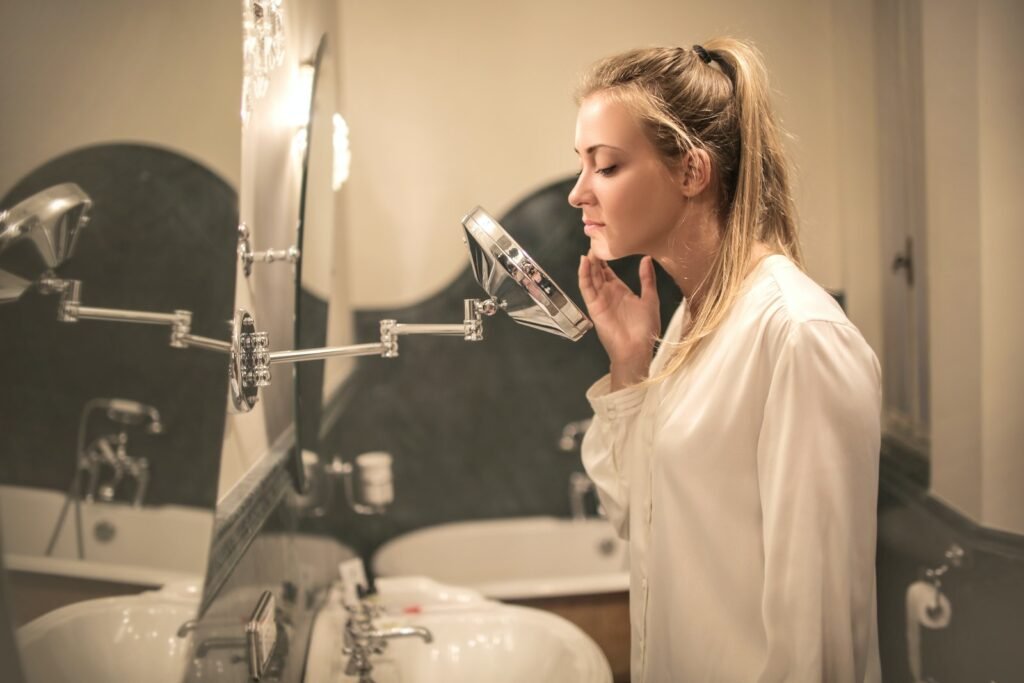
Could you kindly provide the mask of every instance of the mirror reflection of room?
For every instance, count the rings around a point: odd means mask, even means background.
[[[45,0],[2,5],[0,20],[0,102],[0,442],[0,677],[20,683],[75,681],[534,681],[604,683],[715,679],[705,665],[783,680],[988,681],[1015,681],[1024,666],[1016,641],[1024,626],[1024,527],[1020,349],[1024,323],[1013,295],[1021,290],[1019,211],[1024,12],[1013,2],[672,3],[384,3],[337,0],[147,3],[101,0],[79,7]],[[852,559],[876,593],[850,612],[835,595],[819,605],[822,625],[791,660],[777,657],[792,634],[770,618],[795,586],[757,576],[779,539],[740,534],[734,512],[759,525],[767,515],[764,472],[745,478],[697,457],[758,423],[737,425],[736,373],[710,373],[717,403],[694,402],[656,437],[660,448],[698,428],[715,436],[651,471],[652,506],[612,491],[593,454],[612,432],[587,390],[611,369],[606,331],[581,280],[581,256],[639,296],[646,288],[661,338],[688,291],[663,267],[649,271],[638,255],[602,252],[587,196],[598,180],[579,83],[596,61],[636,48],[667,47],[681,78],[698,68],[731,85],[725,35],[751,42],[764,60],[790,178],[804,272],[822,309],[856,330],[880,366],[880,444],[858,459],[865,486],[849,528],[811,542],[803,561],[839,562],[854,535],[861,541]],[[837,448],[818,452],[817,481],[840,482]],[[784,668],[847,636],[807,675]],[[805,410],[797,433],[819,435],[829,419]],[[845,498],[837,495],[807,520],[827,524]],[[672,523],[665,510],[686,504],[705,512]],[[645,515],[667,535],[644,547]],[[731,579],[742,585],[728,600],[708,598]],[[651,413],[651,431],[674,407],[664,403]],[[734,620],[741,593],[753,607]],[[856,437],[877,438],[867,419]],[[814,357],[838,364],[834,347]],[[693,380],[684,366],[673,387]]]
[[[189,311],[192,331],[227,341],[234,296],[239,164],[237,97],[219,87],[239,69],[240,57],[219,38],[224,31],[237,31],[237,14],[204,9],[204,28],[186,43],[172,32],[173,12],[105,1],[84,9],[51,2],[3,8],[3,89],[18,96],[3,98],[4,152],[0,161],[0,210],[6,211],[0,269],[25,287],[0,307],[0,350],[4,388],[0,395],[0,526],[5,574],[5,621],[20,629],[56,611],[116,596],[139,596],[172,589],[182,621],[196,617],[211,543],[227,391],[225,361],[213,354],[171,348],[167,326],[81,318],[73,323],[58,319],[63,297],[44,283],[76,281],[82,310],[133,311],[160,316]],[[83,209],[58,219],[45,215],[49,209],[77,203]],[[182,80],[179,71],[206,63],[205,77]],[[37,38],[44,35],[65,49],[39,52]],[[10,224],[18,206],[26,208],[19,228]],[[191,89],[205,85],[206,95],[196,99]],[[43,256],[54,246],[59,258]]]

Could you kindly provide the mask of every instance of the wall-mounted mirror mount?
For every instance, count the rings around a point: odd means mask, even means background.
[[[254,263],[264,263],[285,262],[293,264],[298,263],[300,256],[300,250],[296,244],[283,249],[271,249],[263,251],[253,251],[250,238],[250,232],[246,224],[242,222],[239,226],[239,241],[238,252],[245,276],[249,278]]]
[[[483,340],[483,316],[493,316],[499,309],[505,311],[518,323],[577,341],[593,326],[583,313],[492,216],[478,206],[462,220],[474,276],[490,296],[486,299],[464,299],[464,321],[456,324],[408,324],[388,319],[380,321],[380,342],[374,343],[284,351],[270,351],[267,333],[257,332],[252,315],[242,309],[238,312],[232,344],[233,356],[231,386],[237,388],[244,400],[236,401],[236,406],[243,410],[251,409],[256,403],[259,388],[270,385],[270,366],[276,363],[292,363],[338,357],[371,356],[394,358],[399,354],[398,337],[417,334],[459,336],[468,341]]]
[[[399,354],[398,337],[409,335],[459,336],[468,341],[481,341],[483,337],[483,316],[490,316],[506,308],[506,303],[493,297],[485,300],[469,299],[464,300],[464,319],[462,323],[444,324],[408,324],[388,319],[380,321],[380,342],[298,350],[270,351],[267,332],[257,332],[253,317],[248,311],[239,310],[236,320],[232,346],[231,384],[236,407],[244,411],[256,406],[258,388],[269,386],[271,379],[270,366],[274,364],[293,363],[339,357],[378,356],[395,359]]]
[[[92,204],[91,199],[74,183],[66,183],[48,188],[29,197],[9,210],[0,213],[0,253],[23,243],[30,244],[45,269],[35,274],[34,280],[0,269],[5,288],[1,303],[15,302],[33,286],[39,293],[60,295],[57,320],[69,323],[87,319],[144,324],[168,325],[171,329],[170,345],[175,348],[196,347],[230,353],[233,346],[228,342],[191,334],[192,311],[182,310],[166,313],[86,306],[81,303],[82,281],[57,277],[53,271],[71,257],[80,231],[88,222],[88,211]]]

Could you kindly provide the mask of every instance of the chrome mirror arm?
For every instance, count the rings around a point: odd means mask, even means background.
[[[270,263],[282,261],[294,264],[298,262],[301,253],[297,245],[290,246],[285,249],[270,249],[263,251],[253,251],[250,240],[250,233],[248,227],[245,223],[241,223],[238,228],[239,236],[238,255],[243,267],[245,277],[250,277],[253,264],[257,262],[264,263]]]
[[[227,353],[232,352],[232,343],[191,334],[192,312],[187,310],[176,310],[172,313],[165,313],[85,306],[81,302],[81,281],[48,277],[41,280],[38,286],[43,293],[60,295],[60,300],[57,317],[60,322],[74,323],[83,320],[99,320],[143,324],[168,325],[171,329],[170,346],[174,348],[186,348],[195,347]]]
[[[506,308],[506,303],[493,297],[484,300],[464,299],[464,319],[462,323],[446,324],[407,324],[388,319],[380,321],[380,342],[374,343],[284,351],[270,351],[267,333],[256,331],[255,322],[251,314],[241,309],[236,316],[235,327],[230,348],[232,356],[231,385],[236,408],[245,411],[251,409],[258,400],[258,389],[271,383],[270,365],[277,363],[293,363],[337,357],[380,356],[386,358],[395,358],[399,356],[398,336],[421,334],[448,336],[460,336],[467,341],[479,341],[483,339],[483,316],[490,316]]]

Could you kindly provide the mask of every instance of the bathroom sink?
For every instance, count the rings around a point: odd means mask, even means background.
[[[384,653],[371,656],[373,670],[371,674],[375,683],[471,683],[520,683],[524,681],[539,683],[612,683],[611,670],[602,652],[588,636],[566,620],[545,611],[482,600],[468,602],[424,603],[399,615],[385,608],[385,614],[376,620],[376,628],[384,629],[406,626],[419,626],[429,629],[433,637],[432,643],[410,638],[390,640]],[[356,682],[358,678],[344,675],[347,659],[342,652],[346,614],[338,602],[332,600],[318,615],[306,664],[306,683],[326,681]],[[381,586],[382,603],[388,606],[387,585]]]
[[[90,600],[71,604],[48,613],[19,628],[17,636],[27,683],[96,683],[112,681],[146,681],[150,683],[180,683],[186,670],[190,638],[178,638],[176,634],[181,624],[196,617],[199,599],[183,593],[148,592],[137,595]]]
[[[403,576],[401,577],[378,577],[376,581],[377,594],[373,600],[384,612],[390,614],[415,613],[425,606],[436,609],[443,606],[463,606],[482,603],[486,601],[482,594],[469,588],[443,584],[426,577],[416,576]]]

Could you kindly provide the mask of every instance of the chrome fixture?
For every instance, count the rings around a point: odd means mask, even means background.
[[[477,281],[491,297],[502,303],[502,308],[518,323],[577,341],[593,326],[583,313],[492,216],[478,206],[462,219],[473,272]]]
[[[570,474],[568,490],[571,514],[573,520],[581,520],[586,519],[585,500],[585,496],[593,490],[596,498],[596,487],[592,480],[585,474],[581,472],[574,472]],[[602,519],[606,519],[605,511],[598,498],[597,509],[597,514]]]
[[[80,505],[83,501],[91,503],[97,498],[105,502],[113,501],[117,488],[126,476],[135,482],[132,505],[137,507],[142,505],[150,479],[149,464],[147,458],[130,456],[127,452],[128,437],[125,428],[129,426],[144,427],[148,434],[161,434],[164,430],[158,409],[128,399],[104,399],[94,398],[85,403],[80,417],[77,439],[76,470],[45,553],[52,556],[69,509],[73,504],[75,511],[76,550],[78,559],[85,559]],[[105,411],[106,417],[119,426],[117,433],[101,436],[85,446],[90,415],[100,410]],[[110,469],[111,477],[101,487],[100,480],[101,469]],[[89,477],[86,492],[82,492],[82,478],[85,474]]]
[[[229,342],[191,335],[192,312],[184,310],[163,313],[83,306],[81,300],[81,281],[56,277],[53,270],[71,257],[81,228],[88,222],[87,213],[92,204],[91,199],[74,183],[65,183],[39,192],[0,214],[0,254],[24,241],[33,246],[44,266],[44,270],[31,273],[34,279],[28,280],[17,274],[0,269],[0,304],[15,301],[34,284],[43,294],[58,294],[60,298],[57,318],[62,322],[75,322],[84,319],[167,325],[171,328],[170,346],[177,348],[198,347],[230,353],[232,347]]]
[[[941,599],[942,593],[941,589],[942,579],[950,569],[961,567],[965,560],[965,552],[963,548],[954,542],[944,553],[945,561],[937,567],[926,569],[924,573],[925,580],[933,585],[935,592],[934,604],[928,608],[929,615],[934,617],[942,612]]]
[[[213,650],[246,650],[250,680],[260,681],[265,675],[273,676],[280,673],[280,658],[272,662],[280,641],[282,641],[282,651],[286,651],[287,639],[286,630],[281,628],[281,622],[288,624],[287,619],[282,621],[273,592],[266,590],[261,593],[250,619],[245,623],[244,636],[222,635],[198,640],[192,656],[196,659],[203,659]],[[198,631],[204,627],[218,622],[223,624],[238,623],[235,619],[212,619],[208,617],[201,620],[195,619],[187,621],[180,626],[177,632],[177,638],[183,638],[193,631]],[[240,657],[232,660],[241,661]]]
[[[584,436],[592,423],[592,417],[580,420],[571,422],[564,426],[558,442],[558,446],[561,451],[567,452],[571,452],[575,450],[579,447]]]
[[[299,260],[300,254],[299,248],[295,245],[290,246],[285,249],[276,250],[272,249],[258,252],[252,250],[250,238],[250,232],[246,223],[240,223],[239,228],[239,239],[238,254],[246,277],[250,277],[253,264],[258,263],[287,262],[293,264]]]
[[[135,508],[141,506],[149,481],[149,466],[147,458],[130,456],[127,452],[127,435],[123,430],[116,435],[105,435],[95,440],[78,459],[78,471],[88,471],[89,481],[84,497],[84,502],[91,503],[98,497],[102,502],[112,502],[118,487],[126,476],[135,481],[135,489],[132,504]],[[113,475],[106,483],[98,487],[101,466],[111,470]]]
[[[433,635],[427,628],[416,626],[409,626],[377,629],[372,620],[379,615],[378,610],[365,599],[360,599],[354,604],[344,604],[348,615],[345,628],[345,646],[342,653],[349,657],[345,671],[346,676],[358,676],[359,683],[375,683],[371,675],[373,667],[370,656],[374,654],[384,654],[390,639],[418,637],[427,645],[433,642]]]
[[[88,223],[88,212],[92,204],[91,200],[77,184],[65,183],[48,188],[25,199],[10,209],[0,212],[0,255],[19,242],[27,242],[33,247],[38,257],[37,262],[44,268],[40,271],[15,273],[4,270],[0,261],[0,304],[15,301],[38,280],[52,276],[52,271],[69,258],[75,247],[80,230]]]
[[[265,95],[269,86],[269,73],[283,63],[286,50],[286,40],[283,17],[282,0],[244,0],[243,5],[242,25],[243,29],[243,73],[242,100],[240,112],[243,126],[247,124],[255,107],[255,103]]]
[[[170,345],[175,348],[195,347],[230,354],[229,381],[233,406],[244,413],[256,405],[259,389],[271,383],[271,364],[318,360],[332,357],[380,355],[385,358],[397,358],[399,336],[418,334],[458,336],[469,342],[483,340],[483,316],[491,316],[504,309],[516,322],[576,341],[593,326],[584,314],[489,214],[478,206],[462,219],[473,273],[490,298],[464,300],[464,320],[457,324],[409,324],[391,320],[380,320],[380,340],[376,343],[271,352],[267,333],[258,331],[251,313],[240,309],[234,318],[231,342],[191,334],[192,312],[185,310],[164,313],[93,307],[81,305],[81,281],[57,278],[50,269],[42,273],[38,283],[43,292],[60,294],[59,321],[74,322],[84,319],[167,325],[171,328]],[[49,246],[47,263],[57,265],[70,256],[78,232],[91,201],[76,185],[59,185],[31,197],[3,214],[2,249],[6,249],[28,234],[39,249]],[[16,299],[32,282],[2,272],[4,289],[12,292],[7,300]],[[248,266],[258,258],[247,245],[248,228],[240,226],[241,252]],[[261,261],[277,260],[277,252],[262,252]]]
[[[587,317],[511,237],[493,217],[478,206],[462,219],[473,275],[490,298],[464,300],[464,319],[462,323],[446,324],[407,324],[392,320],[380,320],[380,341],[376,343],[286,351],[270,351],[266,333],[256,331],[255,321],[250,313],[241,309],[236,317],[232,346],[231,385],[236,408],[244,411],[252,408],[258,399],[259,388],[269,385],[271,378],[270,366],[275,363],[291,363],[329,358],[379,355],[385,358],[399,357],[398,336],[418,334],[460,336],[467,341],[483,340],[483,316],[491,316],[502,309],[518,323],[577,341],[593,326]]]
[[[462,337],[465,341],[479,341],[483,339],[482,315],[494,315],[503,305],[494,299],[483,300],[465,299],[464,304],[464,322],[449,324],[408,324],[390,320],[380,320],[380,341],[376,343],[286,351],[270,351],[267,332],[257,332],[254,317],[247,311],[240,309],[236,317],[231,351],[230,384],[235,407],[242,411],[252,410],[258,400],[258,389],[271,383],[270,366],[275,363],[290,363],[317,360],[333,357],[348,357],[378,355],[384,358],[396,358],[399,354],[398,337],[408,335],[420,334]]]

